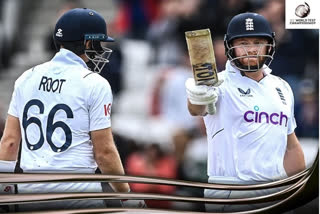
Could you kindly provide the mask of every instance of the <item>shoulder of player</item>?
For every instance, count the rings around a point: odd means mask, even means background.
[[[17,87],[21,85],[22,83],[26,82],[27,79],[31,78],[35,71],[35,68],[38,66],[35,66],[25,71],[16,79],[15,83],[15,87]]]
[[[83,73],[82,77],[83,81],[87,83],[93,87],[93,88],[102,87],[106,87],[110,88],[110,84],[109,84],[108,80],[107,80],[99,74],[88,70],[87,70]]]
[[[227,87],[226,84],[228,81],[226,81],[227,79],[227,75],[225,70],[221,71],[217,73],[218,77],[219,82],[220,81],[223,81],[221,85],[218,87],[217,87],[219,96],[225,93],[224,91],[226,90],[225,88]]]
[[[280,77],[272,74],[269,74],[272,79],[272,81],[276,83],[280,86],[282,86],[289,91],[291,91],[291,87],[290,86],[287,82],[288,81],[286,81]]]
[[[224,70],[222,71],[217,74],[218,76],[218,80],[221,81],[222,79],[223,82],[219,88],[224,88],[225,87],[225,83],[229,81],[226,80],[228,80],[227,76],[227,72],[228,71]]]
[[[219,81],[220,80],[225,80],[226,78],[226,70],[222,70],[224,71],[221,71],[217,73]]]

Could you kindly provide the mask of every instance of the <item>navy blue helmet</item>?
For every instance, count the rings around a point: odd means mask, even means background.
[[[68,11],[61,16],[58,20],[56,24],[53,37],[56,44],[60,46],[61,45],[77,54],[78,55],[85,54],[89,60],[88,67],[93,71],[100,72],[104,66],[107,62],[112,50],[103,46],[102,43],[105,42],[112,42],[115,40],[107,35],[107,25],[103,17],[97,12],[91,9],[83,8],[76,8]],[[86,46],[86,42],[91,40],[89,49]]]
[[[107,34],[107,27],[106,23],[104,19],[100,14],[95,11],[91,9],[83,8],[76,8],[70,10],[63,14],[57,22],[55,27],[54,36],[55,40],[62,42],[81,41],[86,39],[90,39],[108,42],[114,42],[113,38],[109,37]]]
[[[272,30],[267,20],[263,16],[256,13],[252,13],[246,12],[248,13],[242,13],[235,16],[230,21],[224,38],[224,42],[226,55],[233,65],[237,67],[239,70],[247,72],[254,72],[259,70],[264,64],[269,65],[272,61],[275,49],[275,34]],[[234,52],[235,46],[231,45],[233,40],[238,38],[242,38],[245,37],[260,37],[268,39],[268,44],[265,44],[265,46],[268,46],[266,55],[259,53],[256,55],[249,55],[247,52],[247,56],[235,57]],[[239,59],[247,57],[259,57],[259,58],[263,57],[264,61],[256,66],[244,65],[240,63]]]

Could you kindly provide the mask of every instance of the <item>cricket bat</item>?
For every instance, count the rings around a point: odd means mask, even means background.
[[[207,86],[213,85],[218,82],[217,70],[216,65],[215,56],[211,36],[210,29],[200,29],[202,30],[189,31],[185,32],[185,34],[189,55],[192,68],[193,75],[196,85],[209,85]],[[208,104],[208,113],[212,115],[216,112],[215,104]]]

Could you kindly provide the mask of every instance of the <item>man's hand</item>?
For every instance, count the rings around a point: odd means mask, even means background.
[[[223,80],[218,81],[214,86],[200,85],[196,85],[194,79],[192,78],[188,78],[186,82],[185,81],[186,90],[190,103],[194,105],[203,105],[214,104],[217,102],[218,98],[217,92],[216,91],[214,87],[216,87],[220,85],[223,81]]]
[[[144,200],[133,200],[130,199],[126,200],[120,200],[122,207],[127,208],[145,208],[147,207]]]

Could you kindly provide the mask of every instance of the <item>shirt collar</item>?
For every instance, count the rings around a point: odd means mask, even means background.
[[[79,65],[79,64],[83,66],[84,68],[88,69],[88,68],[85,62],[77,55],[71,51],[63,48],[62,47],[58,53],[56,53],[56,54],[51,61],[65,64],[70,65]]]

